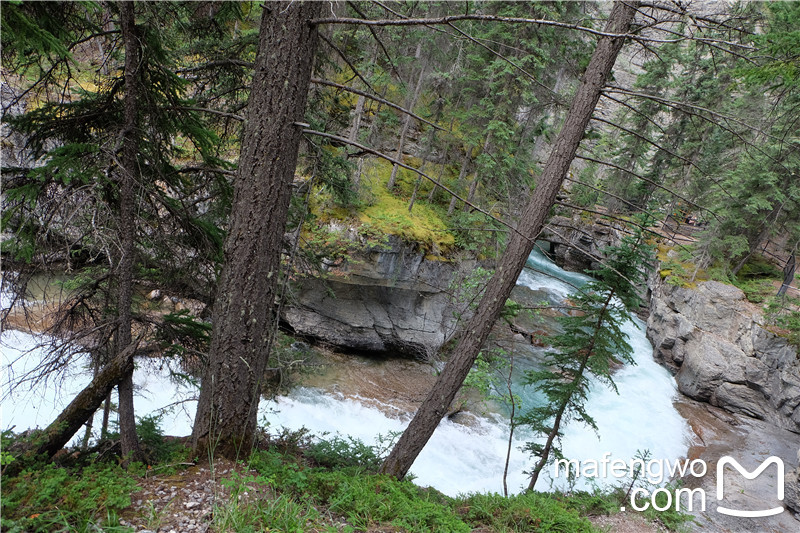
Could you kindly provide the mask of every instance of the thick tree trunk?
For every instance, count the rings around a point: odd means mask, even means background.
[[[90,417],[95,413],[111,391],[133,368],[133,359],[137,344],[130,345],[102,368],[89,385],[78,394],[73,400],[49,426],[34,440],[35,444],[32,448],[23,453],[23,457],[38,457],[43,455],[49,458],[64,447],[86,421]],[[16,461],[9,464],[3,474],[11,474],[14,468],[24,466],[24,461]]]
[[[126,1],[120,4],[121,27],[125,50],[125,71],[124,124],[121,168],[119,174],[120,188],[119,225],[118,229],[121,243],[121,255],[118,267],[118,323],[115,338],[115,348],[119,354],[131,344],[132,313],[132,295],[136,224],[135,217],[135,188],[138,150],[137,143],[138,112],[137,105],[139,86],[138,70],[140,63],[140,45],[136,32],[133,2]],[[119,399],[119,418],[120,440],[123,461],[137,461],[142,459],[137,437],[133,396],[133,366],[118,385]]]
[[[561,186],[619,52],[625,42],[623,37],[601,37],[570,108],[564,125],[555,143],[531,198],[523,213],[516,231],[511,234],[508,245],[484,294],[475,314],[466,326],[452,357],[443,370],[426,399],[382,466],[382,471],[398,478],[403,478],[445,414],[466,377],[513,288]],[[619,1],[614,3],[605,32],[626,34],[633,18],[638,1],[625,3]]]
[[[294,123],[303,120],[317,36],[316,31],[306,23],[320,14],[323,6],[321,2],[267,2],[262,16],[258,50],[238,171],[235,181],[230,229],[225,244],[225,260],[219,282],[213,313],[213,333],[208,364],[204,372],[193,433],[193,444],[199,454],[220,453],[232,459],[249,452],[254,442],[261,385],[269,354],[270,336],[275,321],[274,308],[280,267],[280,256],[302,128]]]

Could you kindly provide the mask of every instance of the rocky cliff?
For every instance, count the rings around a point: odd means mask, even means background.
[[[736,287],[712,281],[699,283],[695,289],[666,284],[656,272],[651,278],[650,288],[652,292],[651,310],[647,325],[647,334],[654,347],[656,359],[675,371],[679,390],[689,397],[718,406],[730,412],[742,414],[766,421],[800,434],[800,363],[797,350],[785,340],[762,327],[762,317],[757,308],[747,302],[743,292]]]
[[[577,215],[570,218],[561,215],[552,217],[538,238],[549,243],[549,249],[544,250],[552,257],[555,263],[566,270],[577,272],[598,268],[604,255],[603,249],[609,246],[618,246],[625,231],[619,223],[597,217],[588,223]]]
[[[283,310],[282,319],[295,332],[338,347],[365,352],[426,360],[438,350],[454,332],[457,317],[465,312],[458,294],[454,294],[451,285],[476,267],[476,262],[471,260],[454,262],[427,259],[424,253],[392,236],[387,246],[369,247],[351,254],[343,264],[333,269],[323,278],[312,277],[300,279],[294,283],[292,303]]]

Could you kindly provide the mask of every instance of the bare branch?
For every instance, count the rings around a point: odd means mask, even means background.
[[[623,37],[637,37],[629,34],[618,34],[600,31],[575,24],[557,22],[550,20],[513,17],[505,17],[493,15],[473,14],[465,14],[463,15],[453,15],[435,18],[406,18],[370,20],[342,17],[332,17],[316,19],[308,23],[313,25],[328,24],[357,24],[373,26],[401,26],[424,25],[447,25],[453,22],[469,20],[510,23],[535,24],[545,26],[551,26],[581,31],[594,35],[616,38]]]
[[[251,69],[254,69],[254,63],[247,61],[235,59],[225,59],[223,60],[216,60],[193,67],[189,67],[176,70],[176,74],[181,74],[211,69],[222,66],[238,66]]]
[[[373,93],[378,93],[367,80],[362,76],[358,70],[349,60],[341,50],[331,41],[321,33],[319,33],[319,37],[335,51],[345,62],[350,68],[353,71],[354,75],[358,77]],[[360,20],[359,18],[354,20]]]
[[[690,166],[691,166],[699,171],[702,171],[694,162],[687,158],[675,153],[645,136],[616,123],[593,115],[592,120],[606,124],[638,138],[643,141],[672,156],[683,161]]]
[[[570,204],[556,200],[555,204],[567,208],[575,210],[598,215],[612,219],[621,222],[626,225],[630,224],[639,228],[643,231],[657,237],[662,237],[664,236],[634,221],[615,216],[615,215]],[[585,250],[580,250],[585,253]]]
[[[669,5],[665,4],[649,3],[643,3],[645,2],[639,4],[638,12],[643,13],[640,8],[650,8],[661,11],[664,11],[683,16],[688,16],[694,22],[698,20],[705,22],[714,26],[740,32],[747,33],[743,28],[734,27],[727,24],[727,21],[720,21],[698,13],[689,13],[688,10],[680,8],[680,4],[673,4]]]
[[[534,76],[513,61],[468,34],[453,24],[448,24],[448,26],[452,28],[468,40],[482,47],[497,57],[506,62],[519,71],[536,84],[550,93],[554,98],[555,102],[559,105],[566,107],[566,104],[555,91],[545,85]]]
[[[174,109],[178,109],[190,111],[202,112],[217,115],[239,121],[245,121],[245,117],[232,113],[225,112],[213,109],[197,107],[182,106]]]
[[[565,180],[591,189],[602,194],[609,196],[618,200],[622,202],[635,210],[639,210],[641,208],[628,200],[608,191],[605,191],[594,186],[590,184],[577,180],[573,179],[566,175]]]
[[[609,162],[578,154],[574,157],[613,168],[632,175],[639,179],[665,191],[670,194],[692,206],[709,213],[719,220],[719,217],[712,211],[700,205],[670,189],[654,181],[623,167]]]
[[[676,109],[682,110],[691,109],[703,112],[721,119],[735,123],[765,136],[770,136],[769,133],[759,128],[730,115],[724,114],[707,108],[684,102],[680,102],[650,94],[633,91],[617,86],[608,86],[603,92],[614,92],[640,98],[649,99]],[[700,118],[705,118],[700,115]]]
[[[643,118],[648,122],[657,128],[662,134],[666,134],[666,133],[662,126],[656,122],[650,117],[640,111],[623,100],[618,99],[610,96],[603,91],[600,95],[604,97],[615,102],[631,111],[635,114]]]
[[[385,57],[389,64],[392,70],[398,78],[400,77],[399,72],[394,63],[391,56],[385,47],[374,28],[369,25],[368,29],[383,52]],[[366,19],[366,15],[359,9],[356,3],[352,1],[348,1],[347,3],[350,8],[354,10],[357,14]]]
[[[334,87],[343,90],[377,101],[412,117],[438,130],[452,133],[448,130],[398,105],[375,95],[337,83],[317,78],[313,78],[309,81],[312,83]]]
[[[709,44],[722,44],[737,48],[749,50],[754,50],[753,47],[739,43],[711,38],[682,36],[676,39],[657,39],[629,33],[619,34],[601,31],[576,24],[563,23],[545,19],[537,19],[478,14],[466,14],[462,15],[453,15],[435,18],[408,18],[368,20],[344,17],[331,17],[316,19],[308,22],[312,25],[329,24],[357,24],[371,26],[400,26],[423,25],[449,25],[454,22],[469,20],[509,23],[531,24],[556,27],[584,32],[599,37],[621,38],[663,44],[670,44],[693,40]],[[659,28],[662,32],[666,30]]]

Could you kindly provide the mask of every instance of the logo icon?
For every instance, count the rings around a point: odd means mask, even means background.
[[[752,480],[759,476],[764,470],[774,463],[777,469],[777,499],[782,501],[784,498],[784,465],[781,459],[775,456],[769,457],[757,468],[753,472],[749,472],[739,464],[736,460],[729,456],[724,456],[719,461],[717,465],[717,500],[721,501],[724,496],[723,479],[724,467],[729,464],[743,476],[748,480]],[[732,516],[749,518],[758,517],[765,517],[779,514],[785,509],[781,506],[770,509],[751,511],[745,511],[718,506],[716,510],[720,513]]]

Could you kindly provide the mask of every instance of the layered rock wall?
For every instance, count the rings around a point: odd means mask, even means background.
[[[392,237],[388,246],[368,248],[352,255],[325,278],[305,278],[295,282],[292,303],[283,310],[282,319],[295,332],[338,347],[372,353],[427,359],[437,351],[454,332],[457,318],[466,312],[453,290],[459,277],[463,277],[477,266],[473,260],[454,262],[426,259],[425,254]]]
[[[794,432],[800,432],[800,363],[797,350],[784,339],[763,328],[763,317],[745,298],[744,293],[736,287],[712,281],[699,283],[695,289],[666,284],[656,272],[651,278],[652,299],[647,334],[654,347],[656,359],[675,371],[679,390],[689,397],[715,405],[729,411],[768,421]]]
[[[570,218],[563,216],[553,216],[540,234],[539,238],[550,243],[552,249],[543,251],[550,253],[555,263],[566,270],[577,272],[598,268],[604,255],[603,249],[609,246],[618,246],[624,233],[621,225],[598,218],[589,223],[576,216]]]

